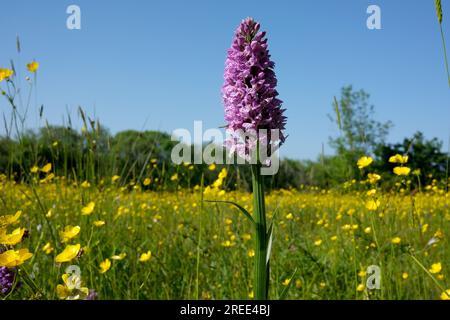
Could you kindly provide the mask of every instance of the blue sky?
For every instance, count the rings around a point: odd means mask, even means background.
[[[177,128],[193,129],[193,120],[203,120],[205,129],[223,125],[223,108],[220,94],[226,50],[230,46],[234,30],[243,18],[251,16],[260,21],[262,28],[267,31],[272,58],[275,62],[279,85],[278,90],[287,110],[289,138],[282,150],[282,155],[300,159],[314,158],[320,153],[324,142],[326,154],[333,153],[328,144],[328,136],[337,134],[336,126],[328,120],[333,98],[344,85],[351,84],[357,89],[362,88],[369,92],[376,109],[376,118],[381,121],[391,120],[395,125],[389,136],[389,141],[396,142],[420,129],[427,138],[438,137],[447,145],[450,132],[450,93],[445,74],[441,40],[433,1],[380,0],[316,1],[209,0],[95,1],[80,0],[64,1],[33,1],[15,0],[1,3],[0,37],[1,41],[0,66],[7,66],[11,57],[17,61],[14,38],[19,34],[22,44],[21,65],[35,58],[39,63],[37,102],[45,105],[45,116],[50,123],[61,124],[68,110],[80,128],[76,110],[79,105],[100,119],[113,133],[125,129],[149,129],[170,132]],[[66,29],[66,9],[71,3],[81,7],[82,30]],[[367,8],[371,3],[381,7],[382,30],[366,29]],[[443,0],[445,38],[450,46],[450,2]],[[7,103],[1,100],[0,111],[7,113]],[[36,126],[38,121],[30,121],[29,126]]]

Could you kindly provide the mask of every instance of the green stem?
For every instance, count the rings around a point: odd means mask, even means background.
[[[449,87],[450,87],[450,74],[448,62],[447,55],[445,39],[442,27],[442,24],[439,24],[440,28],[441,37],[443,45],[444,60],[447,74]]]
[[[256,300],[263,300],[267,299],[268,293],[268,265],[266,261],[267,251],[267,238],[266,221],[265,206],[263,182],[263,178],[261,174],[261,168],[259,164],[251,165],[252,169],[253,201],[255,228],[255,257],[254,292]]]

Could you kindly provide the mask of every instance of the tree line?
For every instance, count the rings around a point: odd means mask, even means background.
[[[87,121],[80,132],[70,127],[48,125],[36,131],[25,131],[16,138],[0,136],[0,172],[12,179],[27,181],[31,178],[30,168],[51,162],[55,176],[62,176],[70,180],[98,183],[108,181],[113,176],[117,176],[121,184],[141,184],[146,179],[152,182],[142,187],[153,189],[170,189],[199,186],[203,177],[205,185],[213,182],[222,166],[218,164],[214,170],[206,165],[173,165],[170,157],[172,149],[177,142],[171,140],[170,135],[164,132],[127,130],[113,135],[97,121]],[[394,182],[392,172],[394,165],[388,161],[389,157],[396,154],[409,155],[408,166],[417,171],[412,183],[424,185],[430,184],[434,179],[442,181],[448,180],[448,156],[442,149],[443,143],[436,138],[427,140],[421,131],[396,143],[386,143],[386,138],[392,126],[391,122],[382,123],[375,120],[375,109],[369,102],[369,95],[363,90],[355,91],[350,85],[342,89],[340,98],[333,101],[330,119],[339,129],[339,136],[330,137],[329,143],[335,151],[334,155],[320,155],[314,160],[281,159],[278,175],[267,176],[265,180],[266,187],[270,189],[289,188],[301,189],[311,187],[327,188],[340,187],[343,183],[355,179],[360,181],[363,177],[356,165],[358,158],[364,155],[371,155],[375,161],[371,167],[372,171],[380,174],[384,185],[391,186]],[[229,189],[251,189],[251,175],[246,166],[226,166],[228,172],[225,187]]]

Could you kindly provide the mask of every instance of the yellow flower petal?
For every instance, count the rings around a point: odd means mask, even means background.
[[[364,156],[357,161],[357,165],[359,169],[361,169],[370,165],[373,161],[372,157]]]
[[[21,242],[26,229],[22,228],[17,228],[10,234],[6,234],[5,230],[3,234],[1,230],[0,231],[0,244],[13,246]]]
[[[82,208],[82,215],[88,215],[92,214],[93,210],[94,212],[95,206],[95,202],[89,202],[88,205]]]
[[[140,262],[145,262],[149,260],[150,260],[151,256],[151,251],[148,251],[148,252],[141,254],[140,258],[139,259]]]
[[[50,163],[48,163],[39,170],[44,173],[48,173],[50,172],[52,168],[52,164]]]
[[[440,295],[441,300],[450,300],[450,289],[447,289],[446,291],[441,294],[441,297]]]
[[[38,69],[39,67],[39,63],[35,61],[32,62],[27,64],[27,68],[30,72],[35,73]]]
[[[33,254],[28,251],[28,249],[20,249],[18,250],[9,250],[4,252],[0,254],[0,266],[10,268],[18,266],[22,264],[27,260],[31,258]]]
[[[439,271],[440,273],[442,269],[442,265],[439,261],[439,263],[436,263],[432,264],[431,268],[429,269],[430,273],[435,274],[439,273]]]
[[[13,75],[13,71],[9,69],[5,68],[0,68],[0,82],[11,77]]]
[[[50,242],[48,242],[42,247],[42,251],[43,251],[47,254],[51,254],[49,253],[53,252],[54,248],[51,246]]]
[[[378,209],[380,207],[381,203],[379,200],[368,200],[365,205],[368,210],[370,211],[374,211]]]
[[[105,259],[104,261],[100,263],[100,273],[105,273],[110,269],[111,265],[111,261],[109,259]]]
[[[114,260],[122,260],[128,255],[125,253],[120,253],[119,255],[115,255],[111,256],[111,259]]]
[[[407,155],[403,155],[397,154],[395,155],[390,157],[389,160],[390,163],[397,163],[404,164],[408,162],[408,157]]]
[[[0,216],[0,227],[1,227],[14,224],[15,223],[18,221],[22,213],[22,211],[17,211],[15,215],[10,215]]]
[[[61,253],[56,256],[55,261],[58,263],[68,262],[75,258],[78,254],[80,250],[80,244],[75,244],[77,245],[68,245]]]
[[[101,220],[96,220],[98,221],[94,221],[93,223],[96,227],[100,227],[105,225],[105,221]]]
[[[60,235],[62,242],[67,242],[72,239],[78,235],[81,229],[80,226],[66,226],[64,230],[60,232]]]
[[[401,176],[405,176],[409,175],[409,174],[411,170],[410,168],[406,167],[395,167],[393,171],[396,175]]]

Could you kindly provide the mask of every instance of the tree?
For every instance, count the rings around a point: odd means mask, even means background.
[[[334,115],[329,115],[330,120],[337,123],[341,134],[337,137],[330,137],[329,141],[331,146],[335,149],[338,156],[344,158],[347,164],[347,178],[351,178],[355,176],[354,164],[359,156],[372,154],[377,146],[384,143],[392,124],[390,121],[383,123],[374,119],[375,111],[375,107],[369,103],[369,99],[370,95],[363,90],[353,91],[353,87],[351,85],[342,87],[339,103],[335,98],[333,106],[335,113]]]
[[[140,176],[144,169],[144,167],[150,163],[151,158],[156,158],[160,162],[170,162],[170,152],[175,143],[171,141],[171,137],[166,133],[154,131],[145,131],[141,132],[133,130],[126,130],[116,134],[112,142],[112,149],[111,151],[115,158],[115,164],[114,166],[118,173],[124,174],[128,177],[136,178]]]
[[[381,144],[376,148],[375,153],[378,160],[375,165],[382,172],[392,171],[396,164],[389,163],[389,158],[395,154],[408,155],[408,162],[407,166],[414,170],[419,168],[421,173],[420,175],[421,183],[426,184],[430,183],[432,179],[445,179],[446,175],[446,167],[447,155],[442,151],[442,142],[435,138],[430,140],[426,140],[422,132],[416,132],[412,137],[404,138],[403,142],[394,144]]]

